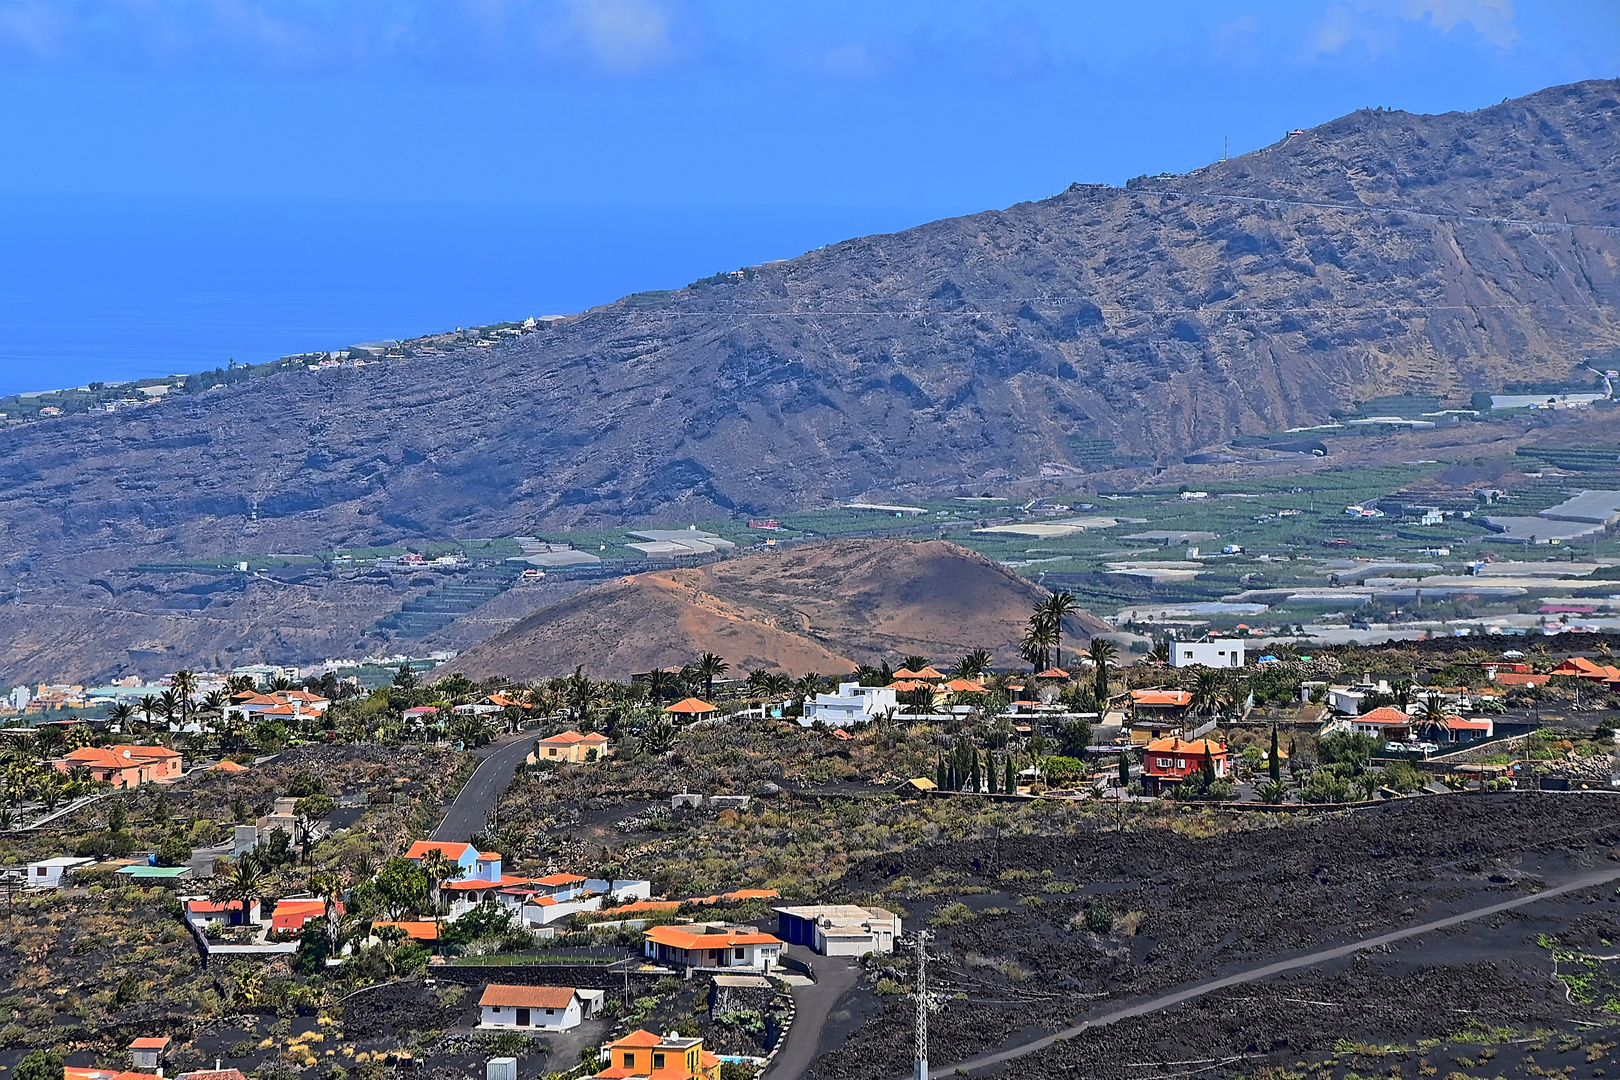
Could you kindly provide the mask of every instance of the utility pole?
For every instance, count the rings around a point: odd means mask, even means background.
[[[929,1080],[927,1012],[926,958],[926,943],[929,932],[918,929],[916,939],[917,963],[916,988],[915,1060],[914,1080]]]

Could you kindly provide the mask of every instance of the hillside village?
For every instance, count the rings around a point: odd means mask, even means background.
[[[953,856],[993,843],[1091,844],[1093,861],[1124,845],[1245,845],[1258,829],[1281,830],[1284,848],[1396,816],[1464,815],[1449,837],[1477,836],[1486,799],[1509,798],[1554,833],[1614,784],[1620,674],[1608,636],[1468,637],[1316,648],[1223,635],[1157,639],[1144,654],[1072,630],[1073,595],[1058,591],[1029,610],[1016,665],[997,664],[984,648],[952,658],[905,654],[836,675],[734,670],[715,652],[614,682],[576,672],[526,683],[466,678],[452,660],[427,673],[402,660],[387,685],[366,689],[353,677],[175,671],[145,707],[118,700],[101,712],[1,730],[0,849],[10,914],[0,919],[0,997],[15,1019],[0,1035],[0,1064],[35,1077],[59,1068],[67,1080],[395,1077],[423,1067],[448,1075],[688,1078],[872,1075],[846,1058],[861,1053],[898,1074],[911,1062],[920,948],[948,993],[926,996],[936,1055],[969,1056],[1018,1032],[999,1003],[1033,973],[1070,982],[1065,1001],[1101,1000],[1181,978],[1132,951],[1193,919],[1250,927],[1258,916],[1216,897],[1149,899],[1128,869],[1067,870],[1040,853],[952,870]],[[1057,918],[1085,938],[1092,959],[1053,966],[1014,941]],[[1507,831],[1496,867],[1536,834]],[[841,1027],[826,1019],[833,1000],[864,1020]],[[1324,1063],[1336,1053],[1330,1041],[1297,1052]],[[1606,999],[1568,983],[1599,1017]],[[1042,1024],[1072,1018],[1048,1000]]]

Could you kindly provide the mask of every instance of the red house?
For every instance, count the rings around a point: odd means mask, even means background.
[[[1183,781],[1204,769],[1206,758],[1210,760],[1217,778],[1226,777],[1228,759],[1226,745],[1207,739],[1188,741],[1175,737],[1151,740],[1147,745],[1144,760],[1143,785],[1145,794],[1156,796],[1172,791]]]

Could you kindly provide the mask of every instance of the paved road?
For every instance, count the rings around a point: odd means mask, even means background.
[[[505,738],[483,749],[485,757],[446,812],[445,817],[432,836],[437,840],[464,841],[483,829],[498,797],[508,786],[518,767],[532,750],[535,735],[531,732]]]
[[[767,1069],[768,1080],[797,1080],[806,1071],[817,1055],[822,1032],[833,1006],[858,981],[860,966],[853,960],[812,955],[795,946],[787,946],[794,954],[811,960],[818,979],[815,983],[793,987],[796,1016],[787,1034],[785,1044]]]
[[[1620,879],[1620,867],[1611,867],[1535,893],[1521,896],[1407,928],[1370,937],[1349,944],[1275,962],[1175,991],[1168,995],[1106,1013],[1051,1035],[964,1061],[929,1069],[929,1078],[943,1078],[1009,1062],[1047,1048],[1060,1040],[1071,1039],[1092,1028],[1101,1027],[1129,1018],[1161,1011],[1224,988],[1265,979],[1284,972],[1305,968],[1363,951],[1533,904],[1540,901]]]

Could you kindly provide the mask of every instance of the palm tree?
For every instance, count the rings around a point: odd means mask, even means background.
[[[136,712],[136,708],[128,702],[120,701],[113,705],[109,711],[109,721],[117,726],[120,733],[128,734],[130,730],[130,724]]]
[[[171,688],[164,690],[158,698],[157,711],[167,721],[172,722],[177,713],[181,713],[181,705],[180,696]]]
[[[146,727],[151,728],[154,715],[161,711],[158,699],[151,695],[145,695],[139,701],[139,708],[144,717]]]
[[[449,860],[442,850],[434,848],[423,857],[419,865],[427,876],[431,903],[435,916],[435,922],[439,920],[442,884],[462,876],[464,870],[460,865]]]
[[[955,677],[963,679],[974,679],[984,674],[992,659],[989,653],[981,648],[965,654],[958,662],[953,672]]]
[[[646,685],[649,693],[655,703],[662,704],[674,688],[675,680],[671,673],[661,668],[656,668],[649,672]]]
[[[767,675],[764,688],[768,694],[774,697],[781,697],[791,692],[793,688],[793,680],[783,672],[772,672]]]
[[[928,658],[915,654],[905,656],[901,660],[901,667],[915,672],[919,672],[928,667],[929,663]]]
[[[1216,669],[1204,667],[1198,670],[1189,705],[1196,714],[1212,714],[1218,711],[1226,702],[1228,695],[1228,685],[1223,673]]]
[[[345,890],[342,878],[334,871],[324,871],[310,875],[310,891],[323,900],[323,913],[326,925],[325,934],[328,956],[337,957],[346,943],[348,935],[352,928],[353,916],[348,912],[339,913],[338,908],[343,900]]]
[[[227,903],[234,901],[239,902],[242,914],[242,921],[246,924],[248,906],[264,886],[263,872],[258,860],[252,853],[245,853],[232,864],[227,872],[220,878],[215,891],[218,899]]]
[[[711,652],[705,652],[692,667],[695,675],[703,680],[704,688],[704,700],[711,700],[713,693],[713,686],[715,679],[725,674],[729,669],[729,665],[718,655]]]
[[[643,749],[650,754],[658,755],[666,752],[672,748],[677,732],[675,725],[666,718],[660,717],[649,724],[642,733],[641,740]]]
[[[565,682],[565,694],[570,710],[576,718],[582,720],[588,717],[594,695],[594,685],[591,679],[583,673],[583,666],[577,666],[574,672]]]
[[[178,695],[182,727],[186,725],[192,705],[192,699],[197,691],[197,683],[196,676],[190,671],[186,669],[179,670],[171,677],[170,684],[173,691]]]
[[[1116,649],[1112,642],[1099,637],[1095,637],[1091,640],[1088,652],[1094,668],[1094,692],[1099,708],[1106,708],[1108,698],[1109,670],[1116,655]]]
[[[1062,590],[1049,595],[1038,608],[1052,624],[1053,646],[1057,666],[1062,667],[1061,638],[1063,620],[1078,610],[1078,603],[1073,594],[1066,590]]]

